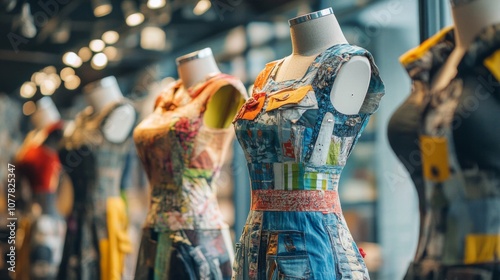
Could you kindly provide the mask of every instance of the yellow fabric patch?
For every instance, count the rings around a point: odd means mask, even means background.
[[[254,90],[260,91],[262,87],[266,82],[268,78],[270,73],[278,61],[273,61],[266,64],[264,69],[259,73],[254,83]]]
[[[312,85],[308,85],[292,90],[288,90],[277,93],[269,97],[269,102],[266,111],[271,111],[285,105],[292,104],[298,104],[306,96],[308,92],[312,90]]]
[[[432,181],[437,182],[442,182],[448,179],[450,175],[450,170],[449,165],[448,154],[447,139],[442,137],[438,137],[426,136],[424,135],[420,137],[420,148],[422,160],[423,171],[424,177]]]
[[[400,57],[400,62],[405,66],[414,61],[420,58],[431,48],[441,41],[445,36],[445,35],[453,29],[453,26],[448,26],[450,27],[446,27],[436,34],[431,37],[415,48],[407,52]]]
[[[125,253],[126,254],[132,251],[131,242],[127,233],[128,222],[125,204],[121,197],[109,197],[106,202],[106,218],[108,230],[108,239],[99,240],[101,279],[110,280],[120,280],[123,269]]]
[[[500,256],[500,235],[484,234],[472,234],[467,236],[465,241],[464,264],[471,264],[491,262],[498,260],[498,256]]]
[[[494,76],[499,82],[500,80],[500,50],[498,50],[495,52],[490,56],[483,61],[484,65]]]

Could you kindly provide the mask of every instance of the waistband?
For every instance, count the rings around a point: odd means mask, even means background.
[[[342,167],[327,166],[325,167],[311,167],[301,163],[249,163],[248,168],[251,181],[252,190],[325,190],[336,191],[338,188],[338,184]]]
[[[337,191],[311,190],[297,190],[293,191],[279,190],[252,190],[252,201],[251,210],[258,211],[287,211],[310,212],[335,213],[339,214],[342,212],[339,198]]]

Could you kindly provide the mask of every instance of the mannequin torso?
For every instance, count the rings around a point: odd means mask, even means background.
[[[291,25],[290,28],[293,53],[289,56],[285,58],[276,75],[276,82],[294,79],[300,79],[304,74],[317,55],[334,45],[348,43],[343,34],[339,24],[333,13],[322,17]],[[359,112],[367,91],[370,80],[371,67],[368,59],[364,57],[354,57],[341,68],[331,91],[331,100],[335,108],[340,112],[346,114],[355,114]]]
[[[449,83],[457,74],[457,68],[463,57],[470,45],[481,30],[496,23],[500,22],[500,1],[494,0],[474,0],[469,3],[457,5],[452,4],[452,11],[455,30],[456,45],[455,48],[448,58],[446,62],[441,68],[435,77],[432,82],[432,90],[441,90],[446,87]]]

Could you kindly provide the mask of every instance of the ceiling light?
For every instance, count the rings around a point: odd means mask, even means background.
[[[210,0],[200,0],[196,5],[193,11],[194,14],[198,16],[202,15],[203,14],[209,10],[211,6],[211,4]]]
[[[72,76],[67,77],[64,84],[65,88],[69,90],[73,90],[79,87],[81,81],[79,77],[75,75],[70,75]]]
[[[107,46],[103,51],[104,55],[105,54],[109,61],[114,61],[116,60],[118,56],[118,52],[117,48],[116,48],[112,46]]]
[[[58,87],[59,89],[59,87],[61,83],[61,79],[57,73],[52,73],[48,75],[48,79],[52,81],[55,85],[56,90]]]
[[[64,67],[60,72],[60,76],[63,81],[66,81],[69,76],[75,75],[75,72],[73,68],[69,67]]]
[[[47,74],[57,73],[56,68],[53,66],[48,66],[46,67],[45,67],[42,71]]]
[[[115,31],[111,30],[104,33],[103,32],[102,39],[106,44],[111,45],[115,43],[119,40],[119,33]]]
[[[164,0],[148,0],[147,5],[148,8],[153,9],[158,9],[164,7],[166,5],[166,1]]]
[[[34,75],[34,81],[36,85],[40,86],[44,81],[47,77],[47,74],[43,72],[36,72]]]
[[[57,87],[56,88],[56,83],[50,79],[46,79],[42,84],[41,83],[40,90],[43,95],[52,95],[55,91]]]
[[[28,116],[32,114],[36,111],[36,106],[35,102],[31,101],[28,101],[23,104],[23,109],[22,107],[23,113],[24,115]]]
[[[104,49],[105,45],[105,43],[101,40],[99,39],[95,39],[91,41],[90,40],[89,47],[93,52],[100,52]]]
[[[78,51],[78,55],[84,63],[90,60],[92,56],[92,51],[87,47],[83,47]]]
[[[151,27],[145,27],[141,32],[141,37],[140,44],[143,49],[154,50],[164,50],[166,45],[166,37],[165,33],[162,29],[158,27],[154,27],[150,26]]]
[[[91,64],[91,66],[96,70],[100,70],[106,67],[108,60],[107,56],[103,53],[97,53],[97,55],[96,53],[92,59]]]
[[[63,44],[69,41],[71,31],[69,22],[65,21],[65,22],[60,23],[59,27],[54,31],[51,35],[52,42],[59,44]]]
[[[82,64],[82,60],[76,53],[72,52],[68,52],[63,55],[63,62],[67,65],[76,68],[80,67]]]
[[[33,97],[37,90],[36,84],[32,82],[25,82],[21,87],[20,91],[20,95],[24,98],[29,98]]]
[[[93,11],[96,18],[97,17],[102,17],[111,13],[112,9],[112,4],[107,0],[92,0]]]
[[[126,22],[127,26],[136,26],[140,24],[144,21],[144,15],[140,12],[138,11],[134,2],[130,0],[126,0],[122,2],[122,7]]]

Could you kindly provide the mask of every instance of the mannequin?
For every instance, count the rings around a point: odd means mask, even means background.
[[[107,107],[124,100],[124,98],[121,92],[115,77],[113,76],[109,76],[86,86],[84,89],[86,100],[92,108],[95,113],[99,113]],[[136,112],[131,104],[125,104],[113,110],[107,118],[106,124],[103,128],[103,132],[110,142],[122,142],[127,138],[134,124],[136,116]]]
[[[190,88],[210,76],[220,73],[220,71],[214,58],[212,52],[211,48],[206,48],[201,50],[190,53],[177,58],[176,61],[179,77],[183,82],[185,88]]]
[[[16,160],[22,177],[27,177],[32,196],[32,211],[24,221],[23,225],[30,224],[32,225],[23,229],[26,233],[20,255],[20,265],[25,269],[17,274],[19,278],[42,279],[55,279],[59,265],[61,260],[66,224],[57,207],[57,193],[60,186],[61,166],[57,153],[57,149],[62,136],[62,124],[59,113],[55,105],[49,97],[44,97],[36,102],[37,108],[31,119],[35,129],[28,134],[21,148]]]
[[[370,117],[375,111],[385,91],[372,55],[366,50],[347,43],[330,8],[298,17],[290,20],[293,54],[283,59],[267,63],[254,82],[252,97],[243,106],[234,120],[236,135],[245,153],[251,181],[251,210],[236,250],[232,279],[370,279],[362,255],[350,233],[343,215],[338,195],[338,186],[342,170],[348,158]]]
[[[316,12],[324,16],[312,20],[308,20],[307,15],[289,20],[292,46],[292,54],[285,58],[276,75],[276,81],[282,81],[292,79],[298,79],[303,76],[309,66],[317,55],[321,53],[331,46],[348,43],[331,8]],[[337,110],[345,114],[355,114],[359,112],[366,94],[370,80],[371,67],[367,57],[355,57],[342,66],[331,92],[331,99],[334,106]]]
[[[178,58],[176,62],[181,79],[165,87],[156,100],[154,112],[145,118],[134,130],[134,138],[138,154],[142,162],[151,186],[151,197],[149,210],[144,227],[136,270],[135,279],[215,279],[222,280],[231,278],[231,264],[233,259],[232,244],[228,226],[224,221],[218,205],[214,182],[218,178],[221,168],[234,136],[230,124],[239,106],[245,101],[246,93],[243,84],[236,78],[220,72],[212,55],[211,50],[207,48]]]
[[[121,279],[125,255],[131,251],[131,242],[127,233],[128,221],[126,207],[121,195],[120,187],[130,145],[131,131],[136,119],[136,113],[133,107],[121,93],[116,78],[111,76],[85,86],[84,90],[85,98],[90,106],[78,114],[70,132],[66,130],[60,155],[62,162],[73,182],[75,197],[73,209],[69,219],[72,224],[66,236],[64,255],[58,279],[108,279],[112,280]]]
[[[497,72],[499,63],[496,54],[499,50],[500,39],[500,2],[493,0],[471,0],[467,1],[451,0],[455,28],[446,28],[403,56],[401,60],[413,81],[412,93],[394,114],[389,124],[388,133],[391,146],[410,173],[418,192],[421,221],[418,245],[414,260],[409,268],[405,279],[498,279],[500,275],[498,260],[499,250],[496,245],[500,233],[499,198],[500,150],[497,144],[500,139],[500,131],[496,130],[494,120],[500,118],[500,91],[496,85],[500,77]]]
[[[455,30],[456,44],[455,48],[433,81],[433,90],[439,90],[444,88],[457,73],[457,68],[464,55],[479,32],[486,27],[491,26],[492,24],[500,22],[500,1],[490,0],[481,0],[465,1],[465,4],[460,4],[460,1],[450,0],[453,19]]]

